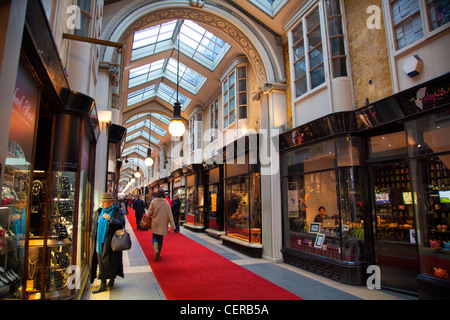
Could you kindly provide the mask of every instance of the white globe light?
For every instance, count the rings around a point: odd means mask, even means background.
[[[178,120],[172,120],[169,126],[169,131],[172,136],[178,137],[183,135],[185,131],[185,127],[182,121]]]
[[[136,180],[133,178],[129,180],[132,182],[133,184]]]
[[[147,157],[144,162],[146,166],[151,167],[154,163],[154,161],[151,157]]]
[[[133,175],[137,178],[140,178],[141,175],[139,171],[135,172],[135,175]]]

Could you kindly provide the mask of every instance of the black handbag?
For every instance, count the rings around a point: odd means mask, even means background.
[[[121,251],[129,250],[131,247],[132,243],[130,235],[128,232],[127,233],[124,227],[123,229],[117,230],[114,235],[111,241],[111,249],[116,252]]]

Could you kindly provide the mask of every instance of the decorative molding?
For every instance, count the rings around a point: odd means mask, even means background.
[[[267,79],[267,76],[264,67],[263,61],[258,51],[246,34],[241,31],[234,25],[228,21],[212,13],[201,11],[197,8],[178,8],[174,9],[167,9],[154,11],[138,19],[125,30],[121,36],[120,42],[125,43],[127,38],[133,36],[134,32],[150,26],[158,24],[165,20],[183,19],[187,19],[199,22],[220,30],[225,33],[237,42],[253,67],[257,78],[258,85],[262,87]]]
[[[273,92],[274,91],[280,91],[285,92],[287,89],[287,84],[271,83],[266,83],[261,87],[259,87],[257,91],[252,92],[252,100],[254,101],[258,101],[261,97],[261,95],[265,94],[269,94]]]

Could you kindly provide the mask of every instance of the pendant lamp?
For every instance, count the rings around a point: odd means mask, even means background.
[[[154,161],[152,157],[151,156],[152,151],[151,148],[151,113],[149,115],[149,123],[150,121],[149,128],[149,146],[147,151],[147,155],[144,161],[144,162],[147,167],[151,167],[154,163]]]
[[[177,61],[177,100],[174,104],[174,110],[173,117],[169,126],[169,131],[172,136],[179,137],[183,135],[185,131],[185,127],[181,115],[181,103],[180,103],[178,98],[179,88],[179,60],[180,38],[180,32],[181,26],[178,30],[178,38]]]

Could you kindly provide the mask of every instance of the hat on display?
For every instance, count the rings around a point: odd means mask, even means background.
[[[114,196],[113,198],[113,194],[108,192],[109,193],[104,193],[101,197],[101,201],[115,201]]]

